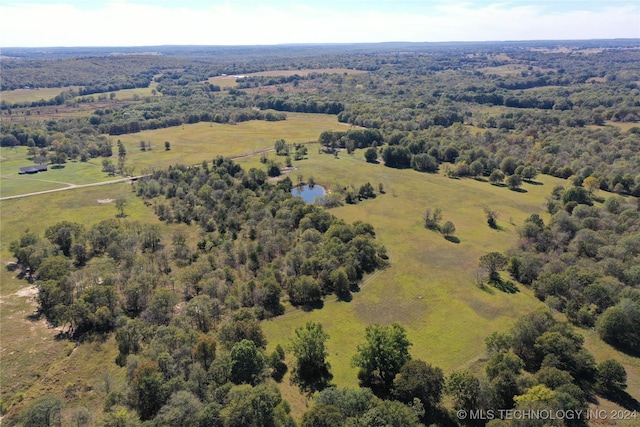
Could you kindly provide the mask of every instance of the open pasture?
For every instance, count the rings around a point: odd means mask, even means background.
[[[359,343],[363,342],[366,325],[373,323],[387,324],[397,321],[404,325],[413,344],[410,350],[412,356],[441,367],[447,374],[456,369],[476,369],[478,361],[486,357],[484,339],[492,331],[508,331],[519,316],[544,306],[527,287],[519,286],[520,292],[512,294],[502,292],[492,287],[477,287],[478,258],[489,251],[507,251],[518,239],[517,228],[531,213],[539,213],[547,223],[549,217],[544,208],[545,199],[555,185],[565,185],[566,181],[548,176],[539,176],[537,185],[524,183],[524,192],[516,192],[472,179],[450,179],[441,174],[426,174],[365,163],[362,150],[350,155],[342,152],[337,160],[310,147],[309,159],[293,163],[298,169],[290,173],[295,183],[299,174],[305,179],[312,175],[316,182],[331,189],[353,185],[357,188],[368,181],[376,187],[382,182],[385,193],[355,205],[346,205],[330,211],[347,222],[359,220],[371,223],[375,228],[377,237],[387,248],[391,263],[388,268],[367,278],[361,290],[354,294],[351,303],[328,299],[322,309],[309,312],[289,308],[284,316],[263,323],[271,350],[277,344],[286,345],[297,327],[311,320],[322,323],[329,336],[328,349],[335,385],[357,387],[357,369],[350,365]],[[426,208],[442,208],[443,221],[451,220],[455,225],[459,243],[447,241],[439,233],[423,228],[423,218]],[[629,391],[633,394],[640,390],[640,362],[627,356],[624,360],[629,374]],[[590,332],[581,331],[591,335],[588,342],[593,344],[598,362],[619,353]],[[304,400],[285,379],[281,387],[296,411],[304,412]],[[488,228],[483,208],[491,208],[499,213],[499,230]],[[254,159],[239,159],[247,167],[257,167]]]
[[[158,84],[155,82],[151,82],[149,87],[127,89],[123,89],[111,92],[99,93],[76,97],[79,99],[84,97],[91,96],[97,98],[102,95],[109,97],[111,93],[115,93],[115,100],[133,100],[148,97],[158,96],[162,96],[162,94],[156,90]]]
[[[102,172],[101,158],[91,159],[87,162],[71,161],[64,164],[59,169],[50,164],[47,171],[34,174],[18,175],[19,168],[34,165],[33,161],[27,158],[27,147],[8,148],[4,147],[0,149],[0,166],[1,170],[0,183],[0,196],[4,197],[40,191],[112,180],[117,178]]]
[[[502,76],[506,77],[509,76],[519,76],[523,72],[532,72],[539,71],[545,73],[552,70],[551,69],[534,66],[530,69],[528,65],[510,63],[503,65],[491,67],[480,68],[477,70],[485,74],[490,74]]]
[[[450,179],[441,174],[426,174],[366,163],[360,150],[351,156],[342,152],[337,160],[311,149],[309,159],[293,163],[299,169],[290,174],[295,183],[298,175],[313,176],[317,183],[332,189],[341,186],[359,186],[369,181],[375,188],[382,182],[385,192],[375,199],[333,209],[332,213],[350,222],[360,220],[371,223],[375,228],[378,239],[386,246],[392,264],[387,269],[369,278],[361,291],[355,294],[351,302],[328,302],[323,309],[311,312],[295,311],[264,324],[270,345],[286,344],[296,326],[311,320],[322,322],[331,337],[328,344],[336,384],[343,386],[357,385],[356,370],[350,366],[350,360],[363,338],[366,325],[373,323],[387,324],[396,321],[406,326],[413,344],[412,354],[449,371],[463,367],[484,354],[483,338],[494,330],[507,330],[518,316],[542,305],[526,288],[515,294],[507,294],[492,288],[482,290],[476,286],[477,258],[490,251],[505,251],[517,240],[516,226],[532,213],[537,212],[547,219],[544,210],[544,200],[551,188],[562,181],[546,176],[541,178],[543,185],[524,184],[525,193],[519,193],[471,179]],[[423,218],[426,208],[442,208],[444,221],[450,220],[455,224],[460,244],[447,241],[439,233],[423,228]],[[498,211],[500,231],[487,227],[484,207]]]
[[[70,86],[72,87],[54,88],[45,88],[23,89],[19,89],[7,91],[0,91],[0,101],[4,101],[9,104],[27,102],[33,102],[43,100],[41,99],[48,100],[53,98],[65,91],[72,89],[73,90],[77,90],[79,86]]]
[[[278,77],[282,76],[286,77],[295,75],[304,76],[314,73],[339,74],[364,74],[368,71],[357,70],[345,68],[328,68],[326,69],[312,69],[290,70],[275,70],[244,74],[241,75],[248,77],[257,76]],[[237,75],[226,75],[222,76],[209,77],[208,82],[212,84],[217,85],[224,89],[234,87],[237,85],[236,81],[239,76]]]
[[[272,149],[275,141],[282,138],[289,143],[298,143],[316,141],[321,132],[327,130],[346,130],[349,126],[338,122],[334,116],[313,114],[287,113],[287,120],[278,122],[254,121],[244,122],[234,125],[210,123],[202,123],[122,135],[112,138],[114,145],[114,154],[110,159],[115,165],[118,161],[116,141],[121,140],[125,145],[127,153],[125,165],[133,167],[134,176],[150,169],[167,167],[172,164],[198,164],[205,160],[210,161],[219,155],[232,156]],[[32,160],[27,159],[26,147],[2,148],[0,150],[0,165],[2,172],[0,178],[0,193],[2,197],[85,184],[108,181],[120,178],[119,176],[110,176],[102,171],[102,158],[91,159],[87,162],[66,162],[63,168],[56,169],[49,165],[49,171],[31,175],[18,175],[19,167],[33,165]],[[151,150],[141,151],[140,141],[151,142]],[[165,150],[164,141],[169,141],[171,149]]]
[[[28,102],[33,102],[43,100],[49,100],[55,97],[65,91],[71,90],[78,91],[81,86],[71,86],[60,88],[49,88],[19,89],[0,92],[0,101],[4,101],[9,104]],[[121,100],[129,100],[135,97],[161,96],[161,92],[154,95],[152,91],[157,87],[157,83],[152,82],[148,88],[143,88],[125,89],[113,91],[116,95],[116,99]],[[77,98],[82,98],[90,96],[96,98],[106,93],[97,93],[95,94],[78,96]]]
[[[347,130],[350,126],[338,122],[335,116],[329,115],[294,113],[287,113],[287,120],[275,122],[259,121],[242,122],[234,125],[200,122],[200,123],[123,135],[113,137],[114,142],[121,139],[127,151],[127,164],[135,167],[135,175],[151,168],[159,168],[178,163],[185,164],[198,164],[205,160],[209,162],[218,156],[234,156],[272,149],[276,140],[283,139],[288,143],[299,143],[316,141],[321,132],[328,130]],[[142,151],[140,141],[151,142],[151,150]],[[170,150],[165,150],[165,141],[170,142]]]

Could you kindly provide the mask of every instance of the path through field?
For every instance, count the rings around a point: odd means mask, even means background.
[[[3,197],[0,197],[0,201],[32,196],[80,188],[105,185],[130,181],[132,182],[144,177],[149,176],[149,174],[139,175],[107,181],[87,184],[75,184],[67,182],[55,181],[32,178],[22,178],[20,179],[49,182],[67,185],[67,187],[21,194]],[[234,159],[259,155],[273,151],[274,151],[273,147],[268,149],[256,150],[227,157]]]
[[[67,187],[28,193],[21,194],[12,196],[0,197],[0,201],[20,198],[43,194],[56,192],[80,188],[98,186],[107,185],[111,184],[124,182],[128,181],[132,182],[140,178],[144,177],[149,175],[139,175],[137,176],[129,177],[108,181],[94,183],[84,184],[75,184],[62,182],[57,182],[62,184],[68,185]],[[51,182],[56,182],[58,181],[48,181]]]

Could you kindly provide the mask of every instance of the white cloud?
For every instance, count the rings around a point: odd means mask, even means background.
[[[319,6],[258,6],[253,8],[231,3],[220,4],[198,9],[177,6],[173,7],[138,4],[122,0],[109,2],[88,9],[78,8],[70,4],[17,4],[0,6],[3,24],[0,28],[0,43],[5,46],[117,46],[175,44],[195,44],[206,45],[344,42],[502,40],[612,38],[629,38],[640,37],[640,5],[636,3],[617,3],[597,10],[579,9],[553,12],[539,5],[516,5],[512,3],[484,3],[480,5],[468,3],[439,3],[428,10],[423,7],[414,11],[400,8],[395,11],[377,10],[369,3],[360,3],[357,8],[324,9]]]

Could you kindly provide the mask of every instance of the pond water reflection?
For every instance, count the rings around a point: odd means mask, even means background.
[[[306,203],[314,203],[317,198],[323,197],[326,193],[325,188],[317,184],[312,187],[305,185],[301,187],[294,187],[291,191],[294,196],[301,197],[305,200]]]

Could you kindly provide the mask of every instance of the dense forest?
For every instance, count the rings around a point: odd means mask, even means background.
[[[286,304],[305,310],[321,309],[327,298],[351,301],[366,275],[385,268],[391,262],[372,225],[359,221],[348,223],[331,214],[330,207],[383,195],[370,183],[337,192],[315,206],[292,196],[292,178],[273,179],[284,165],[271,161],[262,169],[245,170],[228,158],[205,159],[202,163],[151,170],[135,182],[133,190],[153,211],[160,223],[147,224],[124,219],[125,201],[119,203],[120,217],[89,226],[62,220],[41,234],[27,230],[9,246],[21,278],[37,286],[38,315],[64,330],[63,338],[83,342],[115,335],[119,354],[113,362],[126,369],[126,385],[108,390],[102,422],[104,426],[293,426],[297,424],[277,385],[287,372],[302,394],[312,399],[299,424],[303,426],[517,425],[489,417],[464,420],[460,412],[547,408],[579,414],[599,395],[633,411],[638,408],[637,396],[628,395],[626,369],[616,360],[595,361],[576,328],[594,328],[604,341],[636,358],[640,353],[640,127],[640,49],[637,39],[616,41],[423,44],[212,48],[196,47],[130,48],[116,54],[101,49],[78,52],[19,49],[4,51],[1,90],[58,87],[62,93],[50,99],[1,103],[0,146],[26,146],[30,160],[44,165],[101,158],[104,172],[132,175],[119,135],[202,122],[233,124],[253,120],[284,121],[289,113],[331,114],[350,130],[322,132],[314,143],[325,153],[362,151],[367,162],[428,174],[440,172],[451,178],[477,180],[516,191],[542,174],[565,179],[569,185],[553,188],[546,203],[548,222],[535,213],[518,226],[518,242],[508,253],[492,253],[489,282],[501,282],[508,275],[549,307],[519,318],[509,333],[495,332],[486,337],[487,357],[479,374],[466,369],[444,374],[441,368],[412,357],[404,326],[370,324],[351,363],[358,369],[359,390],[334,386],[325,344],[329,337],[320,323],[310,322],[295,329],[289,346],[269,352],[260,321],[283,315]],[[50,396],[8,409],[7,425],[61,425],[62,398]],[[117,90],[153,87],[153,96],[119,100]],[[290,163],[293,148],[278,140],[275,151]],[[213,78],[234,75],[235,87],[220,87]],[[584,426],[586,418],[556,420],[555,425]],[[286,76],[249,75],[271,70],[287,70]],[[161,230],[164,223],[175,227],[169,239]],[[307,146],[295,146],[302,159]]]

